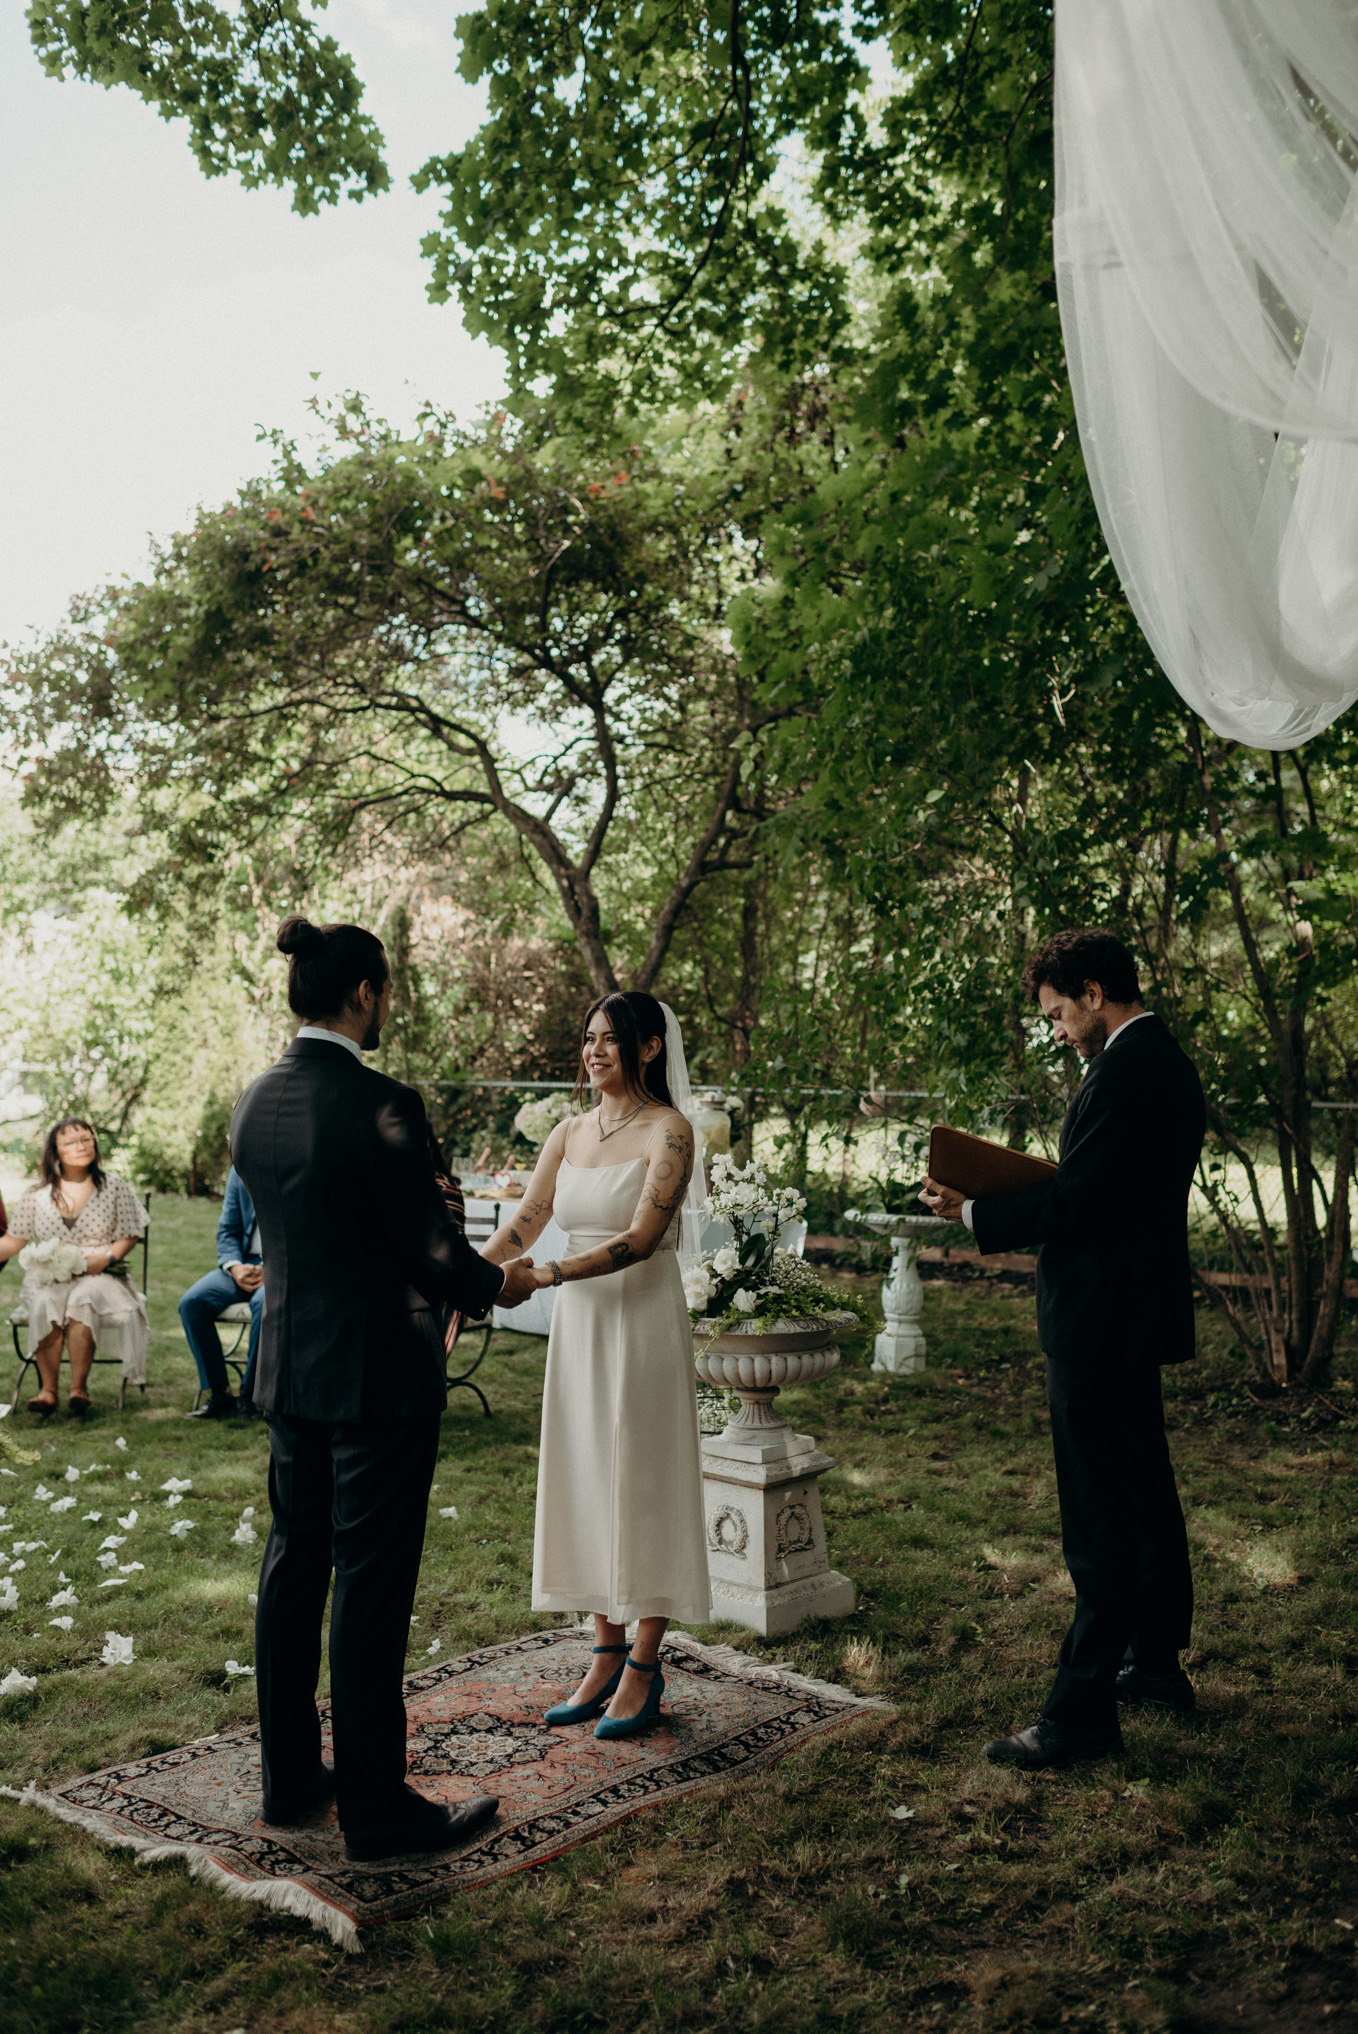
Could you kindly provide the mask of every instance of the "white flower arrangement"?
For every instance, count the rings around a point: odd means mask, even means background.
[[[70,1282],[86,1273],[85,1252],[77,1245],[59,1238],[52,1238],[29,1243],[19,1252],[19,1262],[26,1283],[37,1288]]]
[[[783,1223],[798,1218],[806,1206],[804,1195],[794,1187],[777,1185],[757,1160],[741,1169],[724,1153],[713,1160],[710,1205],[714,1214],[732,1223],[734,1241],[706,1254],[684,1271],[685,1292],[692,1320],[709,1323],[708,1332],[719,1334],[738,1324],[771,1327],[788,1319],[820,1317],[832,1312],[853,1312],[866,1322],[874,1318],[871,1307],[856,1294],[826,1285],[816,1272],[793,1253],[776,1249],[776,1236]]]
[[[533,1096],[520,1107],[513,1120],[513,1129],[538,1148],[545,1144],[553,1129],[572,1112],[570,1092],[562,1090]]]

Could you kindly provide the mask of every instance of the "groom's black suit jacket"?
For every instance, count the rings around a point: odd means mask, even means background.
[[[238,1100],[231,1123],[231,1156],[253,1200],[262,1239],[266,1294],[253,1399],[264,1411],[306,1420],[350,1422],[407,1417],[441,1409],[447,1398],[438,1308],[446,1303],[474,1316],[485,1315],[501,1289],[504,1273],[480,1256],[451,1221],[435,1183],[426,1112],[416,1091],[361,1064],[343,1045],[300,1038]]]
[[[971,1213],[978,1248],[984,1255],[1038,1242],[1037,1305],[1039,1339],[1046,1356],[1058,1363],[1100,1361],[1110,1353],[1178,1363],[1194,1355],[1193,1289],[1187,1238],[1187,1202],[1205,1131],[1205,1105],[1196,1069],[1158,1018],[1147,1014],[1116,1035],[1090,1064],[1062,1122],[1058,1170],[1053,1178],[1015,1194],[976,1199]]]

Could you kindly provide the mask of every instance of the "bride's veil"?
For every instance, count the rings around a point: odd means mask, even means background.
[[[706,1205],[706,1194],[702,1140],[694,1126],[695,1152],[693,1170],[683,1204],[678,1248],[681,1262],[695,1262],[701,1251],[701,1215]],[[694,1105],[681,1028],[672,1008],[662,1001],[660,1006],[665,1018],[666,1069],[669,1088],[674,1105],[692,1124]]]

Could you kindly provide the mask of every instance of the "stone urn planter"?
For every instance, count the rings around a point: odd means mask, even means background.
[[[925,1292],[916,1267],[917,1254],[927,1238],[952,1226],[940,1217],[864,1212],[850,1209],[845,1218],[858,1221],[889,1237],[893,1246],[893,1265],[880,1294],[886,1325],[875,1341],[872,1371],[883,1374],[904,1375],[924,1371],[928,1343],[920,1324]]]
[[[741,1411],[722,1431],[702,1442],[706,1531],[714,1617],[730,1619],[770,1636],[787,1633],[808,1617],[850,1615],[856,1602],[852,1582],[829,1568],[818,1477],[835,1464],[808,1435],[797,1434],[773,1404],[782,1387],[816,1381],[837,1366],[841,1356],[833,1334],[858,1324],[851,1313],[787,1319],[752,1332],[738,1325],[715,1337],[703,1320],[695,1324],[695,1368],[710,1387],[737,1395]]]

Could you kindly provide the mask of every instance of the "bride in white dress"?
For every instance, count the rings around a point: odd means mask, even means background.
[[[657,1655],[668,1621],[707,1622],[710,1608],[691,1329],[676,1250],[679,1220],[694,1162],[693,1129],[670,1099],[667,1033],[683,1057],[672,1013],[646,992],[630,991],[603,996],[585,1014],[581,1078],[599,1094],[598,1108],[559,1124],[548,1139],[523,1200],[484,1249],[491,1261],[503,1262],[528,1250],[552,1214],[569,1235],[568,1252],[535,1272],[540,1286],[559,1285],[547,1349],[531,1601],[536,1610],[593,1612],[596,1657],[571,1699],[546,1712],[549,1724],[597,1723],[598,1737],[627,1736],[656,1722],[664,1683]],[[625,1627],[635,1619],[638,1631],[629,1652]]]

